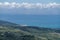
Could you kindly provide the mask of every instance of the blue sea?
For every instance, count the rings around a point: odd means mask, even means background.
[[[0,20],[2,20],[11,22],[23,25],[35,26],[42,27],[55,28],[60,28],[60,15],[27,15],[15,14],[0,14]]]

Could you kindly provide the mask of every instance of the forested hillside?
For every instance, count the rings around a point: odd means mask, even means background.
[[[60,30],[58,29],[45,28],[41,27],[31,26],[22,26],[18,24],[13,23],[5,21],[1,21],[0,19],[0,40],[60,40]]]

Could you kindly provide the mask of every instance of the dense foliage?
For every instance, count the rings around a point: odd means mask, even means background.
[[[17,24],[4,21],[0,21],[0,40],[60,40],[60,30],[57,29],[45,28],[32,26],[21,26]]]

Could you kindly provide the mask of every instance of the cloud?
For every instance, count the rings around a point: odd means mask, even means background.
[[[44,3],[23,3],[25,2],[21,3],[11,2],[13,3],[6,2],[2,2],[4,3],[0,2],[0,7],[7,8],[22,8],[20,7],[27,8],[60,8],[60,4],[53,2],[55,3],[42,4]]]

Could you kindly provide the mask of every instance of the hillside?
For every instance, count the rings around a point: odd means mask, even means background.
[[[9,22],[0,20],[0,40],[60,40],[60,29],[56,29],[46,28],[33,26],[21,26],[21,25]]]

